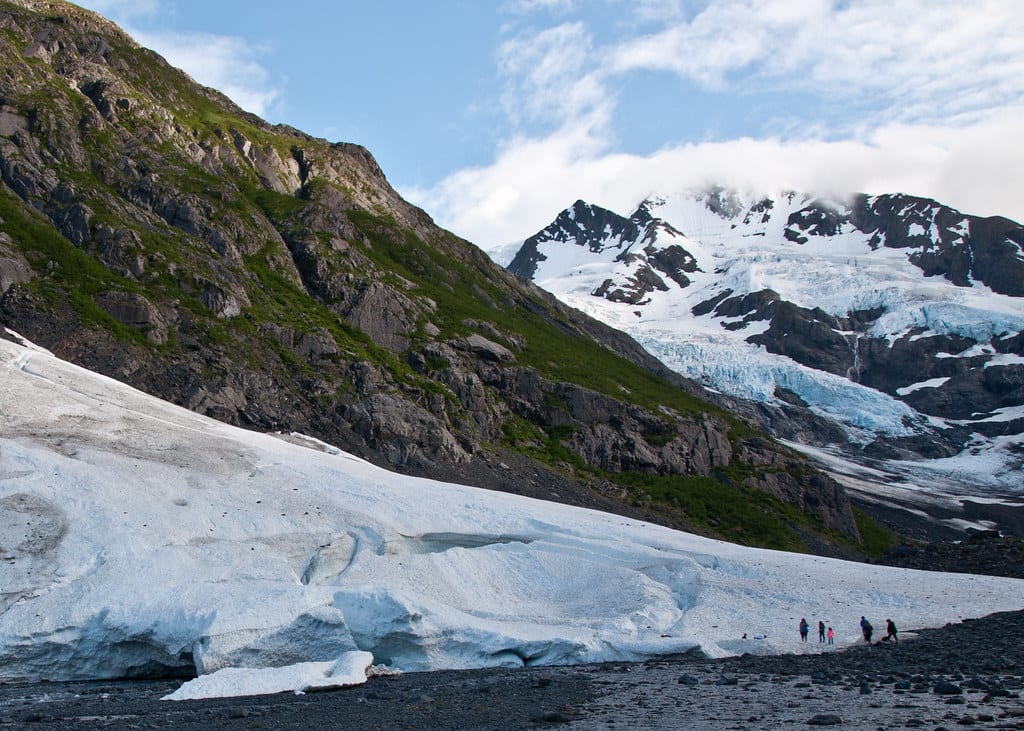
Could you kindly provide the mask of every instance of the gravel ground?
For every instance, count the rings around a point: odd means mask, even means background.
[[[876,563],[917,569],[991,575],[1015,578],[1024,578],[1024,538],[1013,536],[1003,536],[989,532],[977,533],[962,541],[956,542],[937,542],[921,545],[901,545],[888,550]]]
[[[0,729],[312,729],[495,729],[550,728],[581,729],[783,729],[824,726],[852,729],[948,728],[1024,729],[1024,615],[1024,611],[994,615],[937,629],[903,633],[902,641],[813,654],[708,660],[688,656],[655,662],[404,674],[398,677],[373,679],[364,686],[326,692],[180,702],[158,700],[177,687],[181,681],[127,681],[76,683],[0,684]]]

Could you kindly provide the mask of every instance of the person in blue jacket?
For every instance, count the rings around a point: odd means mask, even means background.
[[[862,616],[860,620],[860,625],[864,639],[868,643],[872,642],[871,641],[873,631],[873,627],[869,621],[863,616]]]

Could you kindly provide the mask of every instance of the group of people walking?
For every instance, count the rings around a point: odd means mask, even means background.
[[[818,643],[834,644],[835,633],[832,627],[819,620],[818,625]],[[867,643],[871,643],[874,629],[869,620],[862,616],[859,621],[863,637]],[[897,627],[891,619],[886,619],[886,639],[898,643]],[[807,642],[810,628],[809,624],[805,618],[801,618],[799,625],[799,631],[801,642]]]
[[[823,621],[818,621],[818,633],[819,643],[823,643],[834,644],[834,638],[835,634],[833,628],[830,626],[827,627]],[[809,624],[805,618],[801,618],[799,628],[801,642],[807,642],[809,633]]]
[[[870,644],[873,636],[873,627],[869,621],[863,615],[860,620],[860,625],[863,637],[866,642]],[[882,639],[889,641],[898,642],[897,628],[894,622],[890,619],[886,619],[886,636]]]

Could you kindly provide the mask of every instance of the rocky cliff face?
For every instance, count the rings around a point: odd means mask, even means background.
[[[629,338],[582,315],[495,265],[480,250],[437,227],[425,213],[400,199],[366,149],[331,143],[247,115],[213,90],[200,87],[99,17],[62,2],[0,2],[0,316],[3,324],[64,357],[205,414],[256,429],[303,431],[394,469],[599,507],[706,531],[714,527],[623,482],[622,475],[720,477],[723,491],[764,488],[779,499],[805,508],[813,530],[829,527],[856,541],[857,531],[845,497],[783,448],[759,440],[756,461],[747,443],[760,438],[731,415],[699,398],[702,390],[665,370]],[[732,525],[731,537],[753,543],[765,539]],[[663,269],[686,270],[689,262],[665,256]]]

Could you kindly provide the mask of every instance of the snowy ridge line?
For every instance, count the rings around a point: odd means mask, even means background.
[[[933,626],[1024,604],[1024,581],[915,572],[737,546],[589,510],[395,474],[362,462],[191,415],[186,429],[173,416],[184,411],[54,358],[38,354],[33,360],[45,380],[12,369],[0,394],[0,413],[19,413],[0,436],[0,523],[6,536],[0,575],[0,678],[27,680],[118,677],[193,670],[204,677],[226,668],[268,669],[309,681],[302,664],[365,658],[400,671],[646,659],[698,647],[714,657],[745,652],[800,652],[794,625],[799,615],[835,618],[839,647],[857,641],[856,618],[866,611],[884,614],[907,626]],[[81,421],[66,407],[83,391],[100,394],[105,406],[93,420]],[[232,694],[263,683],[243,672],[226,685]],[[23,347],[0,341],[0,361],[8,364],[23,356]],[[767,634],[767,640],[741,640],[743,634]],[[47,424],[60,435],[53,439],[38,424]],[[70,416],[76,429],[61,426]]]

